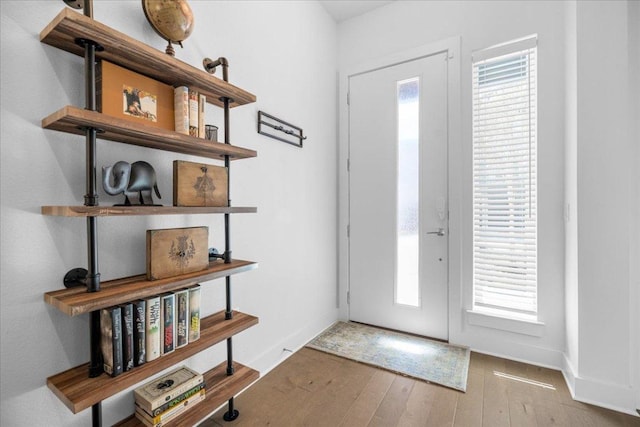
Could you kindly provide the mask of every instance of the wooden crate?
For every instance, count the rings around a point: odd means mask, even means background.
[[[189,207],[224,207],[228,206],[228,173],[227,168],[213,165],[175,160],[173,164],[174,179],[173,186],[173,196],[174,206]]]
[[[147,230],[147,280],[155,280],[203,270],[209,266],[208,249],[208,227],[191,227],[187,228],[181,228],[154,230]]]

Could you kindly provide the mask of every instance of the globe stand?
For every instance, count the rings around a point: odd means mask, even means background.
[[[173,57],[175,57],[175,50],[172,45],[170,40],[169,42],[168,40],[168,44],[165,50],[165,53]]]

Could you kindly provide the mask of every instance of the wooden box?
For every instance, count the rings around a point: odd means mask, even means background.
[[[129,121],[157,127],[172,131],[175,129],[174,106],[174,91],[173,87],[103,60],[96,67],[97,108],[101,113]]]
[[[190,227],[186,228],[163,229],[157,230],[147,230],[147,280],[155,280],[203,270],[209,266],[208,247],[208,227]]]
[[[228,173],[227,168],[213,165],[175,160],[173,164],[174,179],[173,186],[173,200],[174,206],[195,207],[223,207],[228,206]]]

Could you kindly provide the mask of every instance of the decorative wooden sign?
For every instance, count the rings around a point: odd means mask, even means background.
[[[209,266],[208,249],[208,227],[190,227],[184,228],[153,230],[147,230],[147,280],[155,280],[203,270]]]
[[[173,162],[174,179],[173,184],[173,200],[174,206],[193,207],[224,207],[228,206],[228,172],[226,168],[212,165],[177,160]]]

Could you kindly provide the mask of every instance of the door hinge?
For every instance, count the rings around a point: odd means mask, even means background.
[[[350,105],[350,92],[347,92],[347,105]]]
[[[347,225],[347,236],[349,239],[350,235],[350,225]]]
[[[347,171],[350,172],[350,159],[347,159]]]
[[[350,291],[347,291],[347,304],[350,305]]]

